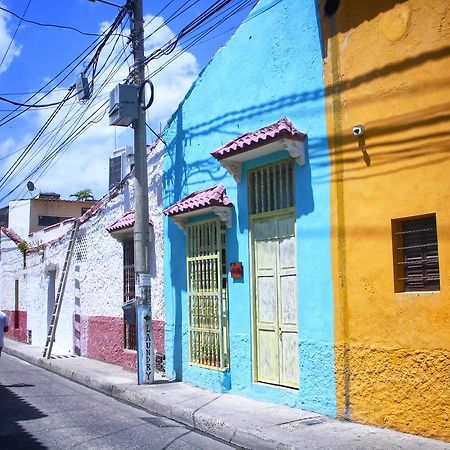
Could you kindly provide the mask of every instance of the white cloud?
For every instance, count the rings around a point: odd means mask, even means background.
[[[4,60],[0,67],[0,74],[6,71],[13,60],[15,58],[20,55],[22,47],[14,41],[11,42],[12,36],[9,31],[8,26],[9,17],[6,12],[0,10],[0,62],[4,57]],[[6,54],[7,50],[9,52]]]
[[[103,118],[86,130],[61,155],[49,172],[37,180],[32,178],[38,190],[49,190],[61,193],[63,199],[81,189],[90,188],[98,198],[108,190],[109,158],[115,148],[133,144],[133,136],[131,128],[114,127],[110,126],[107,111]],[[196,58],[192,53],[184,52],[181,56],[172,62],[159,74],[152,79],[155,86],[155,101],[147,112],[147,122],[158,131],[160,124],[164,126],[183,98],[199,73],[199,68]],[[48,141],[42,146],[40,157],[66,139],[73,136],[74,130],[97,108],[91,106],[83,118],[77,118],[78,114],[87,108],[74,100],[70,101],[59,114],[57,120],[53,121],[49,129],[60,128],[58,135],[53,141]],[[175,35],[169,27],[164,26],[146,41],[146,55],[165,43]],[[36,126],[41,126],[51,114],[52,110],[44,109],[30,114],[29,119]],[[177,48],[172,54],[151,62],[148,68],[148,73],[152,72],[170,59],[181,48]],[[114,76],[115,81],[123,79],[128,75],[129,69],[125,64]],[[115,84],[111,83],[105,86],[100,95],[102,101],[106,101]],[[161,25],[164,19],[157,16],[146,29],[147,33]],[[45,98],[44,102],[49,103],[60,100],[65,93],[57,92]],[[94,93],[105,79],[105,74],[96,79]],[[102,52],[103,59],[112,51],[112,45],[107,45]],[[114,55],[123,50],[121,42],[114,51]],[[62,119],[71,108],[67,121]],[[152,17],[148,16],[144,19],[148,24]],[[107,107],[103,107],[100,114],[104,113]],[[102,67],[102,59],[97,66]],[[94,100],[94,104],[98,104],[100,100]],[[149,132],[149,140],[153,138]],[[100,26],[105,29],[106,24]]]

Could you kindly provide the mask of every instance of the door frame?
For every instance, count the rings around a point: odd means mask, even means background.
[[[256,264],[255,259],[255,249],[253,235],[254,223],[258,221],[273,218],[292,217],[295,223],[294,230],[294,237],[296,245],[296,253],[297,251],[296,212],[294,207],[277,210],[259,214],[249,215],[249,239],[250,261],[250,273],[251,281],[250,285],[251,303],[251,329],[252,351],[252,377],[253,383],[260,383],[278,388],[281,388],[293,390],[299,390],[300,386],[296,388],[288,386],[266,383],[258,380],[258,368],[257,345],[256,295],[256,285],[255,268]],[[298,325],[298,311],[297,313],[297,327]],[[299,332],[297,328],[297,334],[299,337]],[[298,293],[297,295],[297,302],[298,300]]]

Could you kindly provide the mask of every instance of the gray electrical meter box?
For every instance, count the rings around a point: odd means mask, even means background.
[[[79,74],[77,78],[76,87],[78,99],[80,101],[86,100],[90,98],[91,94],[89,83],[86,76],[83,74]]]
[[[133,121],[137,119],[138,107],[138,86],[133,85],[118,84],[110,94],[109,107],[109,124],[116,126],[129,126]]]

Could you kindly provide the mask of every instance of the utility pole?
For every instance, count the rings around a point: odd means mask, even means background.
[[[154,382],[154,361],[151,305],[150,274],[150,264],[149,260],[150,248],[148,201],[147,149],[146,140],[146,115],[141,105],[145,104],[145,91],[143,83],[145,79],[144,50],[143,5],[143,0],[133,0],[131,4],[132,10],[132,41],[134,61],[133,73],[135,85],[139,86],[140,96],[137,117],[133,124],[134,131],[135,197],[134,252],[135,271],[136,277],[135,290],[137,306],[136,311],[137,354],[138,366],[138,384],[150,384]]]

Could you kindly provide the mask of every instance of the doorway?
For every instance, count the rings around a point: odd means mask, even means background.
[[[296,241],[295,228],[296,222],[294,196],[294,172],[292,162],[288,160],[260,168],[249,173],[250,222],[252,271],[254,375],[255,381],[299,389],[299,380],[298,319]]]

